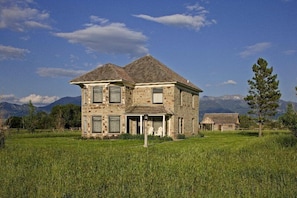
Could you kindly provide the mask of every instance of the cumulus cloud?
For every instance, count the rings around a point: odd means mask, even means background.
[[[111,54],[127,54],[133,57],[135,57],[149,53],[145,45],[147,37],[140,32],[134,31],[128,28],[122,23],[108,23],[108,20],[100,18],[95,16],[91,16],[91,23],[85,25],[86,27],[82,29],[71,32],[66,32],[54,33],[54,37],[55,36],[66,39],[71,43],[75,43],[80,44],[86,47],[88,52],[97,52]],[[96,25],[94,22],[101,23]]]
[[[232,80],[228,80],[222,83],[224,85],[235,85],[238,83],[236,81]]]
[[[253,45],[245,47],[245,50],[241,52],[240,53],[239,55],[243,58],[245,58],[251,55],[257,54],[258,53],[264,51],[272,46],[273,45],[269,42],[260,42],[262,43],[257,43]]]
[[[217,23],[216,22],[216,20],[210,20],[205,16],[208,12],[206,9],[198,4],[193,4],[195,5],[190,5],[186,7],[189,12],[190,10],[190,13],[182,14],[175,14],[163,16],[155,17],[143,14],[133,15],[133,16],[146,20],[155,22],[166,25],[180,27],[184,27],[198,31],[202,28],[209,25]]]
[[[56,96],[44,96],[33,94],[30,95],[19,99],[19,101],[22,103],[29,103],[30,101],[35,105],[44,105],[52,103],[60,98]]]
[[[3,60],[5,60],[20,59],[24,58],[27,53],[30,53],[30,51],[26,49],[17,48],[9,46],[0,45],[0,61]]]
[[[14,31],[23,32],[30,29],[51,29],[51,27],[48,23],[48,22],[50,15],[47,11],[42,11],[31,7],[33,4],[34,6],[33,1],[27,1],[7,0],[1,0],[0,3],[0,29],[2,28],[6,28]]]
[[[59,68],[54,68],[44,67],[40,67],[42,68],[38,68],[36,73],[40,76],[45,77],[75,77],[83,74],[87,72],[88,71],[80,70],[74,70]]]

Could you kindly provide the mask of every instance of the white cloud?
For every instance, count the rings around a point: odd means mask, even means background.
[[[136,15],[132,15],[134,16],[143,19],[159,23],[166,25],[180,27],[184,27],[198,31],[202,28],[209,25],[214,24],[217,22],[214,20],[208,20],[206,16],[208,12],[206,9],[198,4],[193,4],[195,5],[190,5],[186,7],[189,11],[193,12],[195,13],[183,14],[174,14],[165,16],[155,17],[143,14]]]
[[[122,23],[117,23],[105,24],[105,23],[100,25],[92,24],[88,24],[86,28],[66,33],[55,33],[54,35],[68,40],[71,43],[77,43],[82,45],[86,47],[88,52],[97,52],[111,54],[127,54],[134,57],[136,56],[147,54],[148,50],[145,45],[147,37],[140,32],[137,32],[129,29]],[[93,20],[96,19],[93,15]]]
[[[0,3],[0,29],[3,28],[7,28],[16,31],[22,32],[31,29],[41,28],[42,29],[51,29],[51,27],[47,22],[50,16],[50,14],[46,11],[41,11],[37,9],[29,7],[34,3],[32,1],[28,1],[6,0],[1,0]]]
[[[12,94],[8,94],[6,95],[0,95],[0,102],[16,103],[19,103],[19,100],[15,97],[16,96]]]
[[[88,71],[80,70],[74,70],[59,68],[55,68],[41,67],[43,68],[38,68],[36,73],[41,76],[44,77],[76,77],[83,74],[87,72]]]
[[[33,94],[30,95],[22,98],[18,98],[14,95],[12,94],[8,94],[6,95],[0,95],[0,102],[6,102],[14,104],[26,104],[30,102],[30,100],[33,104],[38,106],[42,105],[46,105],[52,103],[57,100],[60,99],[58,96],[44,96]]]
[[[243,58],[245,58],[251,55],[257,54],[258,53],[264,51],[272,46],[273,45],[269,42],[260,42],[262,43],[257,43],[253,45],[245,47],[245,50],[241,52],[240,53],[239,55]]]
[[[22,103],[29,103],[30,101],[35,105],[44,105],[52,103],[60,98],[57,96],[44,96],[33,94],[30,95],[19,99],[19,101]]]
[[[9,46],[0,45],[0,61],[3,60],[5,60],[20,59],[24,58],[24,56],[28,53],[30,53],[30,51],[26,49],[17,48]]]
[[[283,52],[285,55],[294,55],[297,51],[295,50],[287,50]]]
[[[233,80],[228,80],[224,82],[221,84],[226,85],[235,85],[238,83]]]

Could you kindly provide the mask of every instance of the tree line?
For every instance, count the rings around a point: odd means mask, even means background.
[[[54,129],[61,130],[73,128],[79,128],[81,125],[81,107],[73,104],[57,105],[53,107],[50,113],[48,113],[41,111],[36,111],[36,107],[35,107],[30,100],[29,105],[29,111],[27,115],[22,117],[16,116],[12,116],[7,119],[5,125],[11,128],[26,129],[31,132],[33,132],[37,129]]]

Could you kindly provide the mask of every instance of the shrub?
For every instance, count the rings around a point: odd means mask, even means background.
[[[185,139],[186,138],[184,134],[178,134],[177,137],[177,139]]]

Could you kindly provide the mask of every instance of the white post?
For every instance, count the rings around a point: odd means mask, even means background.
[[[143,134],[143,122],[142,115],[140,115],[140,134]]]
[[[147,125],[148,116],[146,113],[144,116],[145,123],[144,126],[144,147],[148,147],[148,134],[146,129],[145,128]]]
[[[163,115],[163,123],[162,121],[163,126],[162,126],[163,128],[162,133],[163,138],[164,137],[166,133],[166,127],[165,129],[166,125],[165,115]]]

